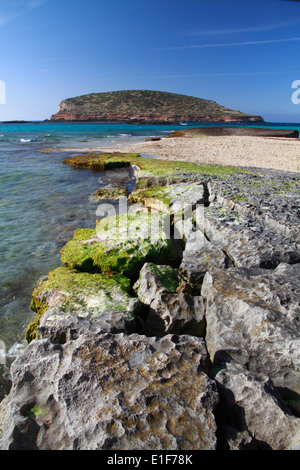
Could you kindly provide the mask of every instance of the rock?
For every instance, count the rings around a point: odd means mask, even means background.
[[[207,188],[208,198],[211,203],[215,203],[238,212],[241,216],[245,216],[249,219],[266,227],[274,233],[283,235],[285,238],[298,243],[298,252],[300,243],[299,222],[300,188],[299,180],[294,173],[283,172],[274,170],[255,170],[237,174],[233,173],[228,179],[211,178],[207,183]]]
[[[215,383],[206,374],[208,357],[203,339],[186,336],[167,336],[161,339],[132,335],[116,334],[92,335],[86,334],[63,345],[50,343],[49,339],[32,341],[23,355],[16,359],[12,367],[12,377],[13,385],[7,410],[4,428],[0,441],[1,450],[137,450],[216,450],[216,425],[213,412],[218,402],[218,395]]]
[[[251,127],[241,127],[219,126],[217,127],[209,127],[189,128],[182,130],[177,130],[172,132],[168,137],[182,137],[205,136],[249,136],[264,137],[295,138],[299,138],[299,133],[297,130],[283,129],[274,129]]]
[[[120,198],[120,197],[124,197],[128,195],[128,188],[120,183],[112,183],[99,188],[93,195],[93,197],[99,200],[116,200]]]
[[[222,439],[226,442],[230,449],[247,450],[255,449],[286,450],[290,448],[300,430],[300,420],[291,415],[289,410],[282,400],[270,379],[262,374],[254,374],[248,371],[238,364],[226,364],[226,368],[217,373],[216,378],[220,395],[219,420],[226,424],[222,428],[223,434]],[[234,429],[236,433],[235,438],[232,439]]]
[[[183,211],[189,211],[191,218],[194,206],[204,204],[205,196],[205,191],[202,182],[189,182],[178,182],[178,183],[165,186],[156,187],[149,187],[135,190],[130,196],[129,200],[133,203],[142,203],[151,210],[158,210],[164,212],[169,212],[176,215],[180,214],[181,217]]]
[[[149,305],[155,300],[156,296],[160,293],[175,293],[181,282],[181,280],[177,270],[167,265],[157,265],[153,263],[145,263],[140,271],[139,278],[136,282],[133,287],[139,298],[144,304]]]
[[[207,324],[206,337],[207,347],[212,361],[218,364],[233,360],[245,366],[251,372],[262,373],[270,377],[276,387],[282,387],[300,394],[300,341],[299,337],[300,327],[299,322],[300,314],[299,301],[300,265],[293,265],[281,264],[273,271],[260,269],[232,268],[225,270],[216,270],[206,274],[203,283],[201,294],[206,300],[206,320]]]
[[[211,244],[200,230],[195,231],[197,232],[192,232],[189,236],[183,252],[182,261],[179,268],[181,275],[185,278],[192,289],[200,291],[205,274],[213,269],[217,268],[218,269],[225,268],[226,264],[226,256],[221,249]]]
[[[160,292],[150,304],[150,309],[146,324],[148,334],[159,337],[161,337],[167,334],[186,334],[196,336],[203,336],[205,329],[204,305],[202,297],[198,296],[191,296],[183,293],[175,294]]]
[[[277,233],[266,225],[246,216],[235,210],[230,209],[217,204],[211,204],[209,208],[205,209],[204,217],[200,224],[200,228],[211,243],[225,252],[235,266],[240,267],[252,267],[273,268],[284,262],[293,262],[298,261],[299,255],[299,248],[296,243],[285,237],[283,234]]]
[[[93,330],[104,332],[124,332],[131,333],[135,331],[135,318],[140,306],[139,300],[131,297],[128,293],[130,286],[129,280],[122,275],[108,276],[96,273],[84,273],[65,267],[61,267],[49,273],[48,280],[40,283],[33,293],[31,307],[37,314],[36,320],[28,326],[26,337],[29,342],[37,336],[55,338],[52,340],[59,341],[67,335],[72,325],[85,325],[85,329],[93,328],[88,323],[94,323]]]
[[[300,346],[299,325],[300,311],[299,286],[300,277],[299,216],[300,193],[299,178],[294,174],[273,171],[204,165],[145,158],[132,154],[93,155],[72,157],[64,163],[95,170],[124,167],[137,176],[137,190],[132,192],[130,209],[101,220],[94,229],[79,229],[61,252],[64,266],[54,271],[34,290],[32,307],[38,316],[28,330],[30,343],[12,365],[12,390],[0,407],[0,449],[137,450],[223,450],[300,449]],[[102,174],[102,184],[110,182],[112,175]],[[182,217],[187,204],[190,210]]]
[[[139,212],[134,214],[126,213],[113,217],[106,217],[99,222],[96,230],[84,229],[76,230],[73,240],[67,243],[61,251],[62,262],[67,266],[81,271],[111,273],[117,272],[134,279],[145,262],[149,261],[154,262],[159,261],[171,265],[177,262],[178,256],[175,251],[173,243],[168,232],[170,228],[163,215],[159,214],[150,218],[147,212]]]

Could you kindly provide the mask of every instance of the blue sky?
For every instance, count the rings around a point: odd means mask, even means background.
[[[245,112],[262,115],[267,122],[300,122],[300,105],[292,104],[292,83],[300,78],[300,1],[276,0],[148,0],[0,0],[0,120],[41,120],[49,118],[57,109],[61,99],[89,93],[131,89],[148,89],[174,92],[213,100],[224,106]],[[6,103],[1,100],[5,83]]]

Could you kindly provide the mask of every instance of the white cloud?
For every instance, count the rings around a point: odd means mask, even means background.
[[[2,0],[0,3],[0,27],[5,25],[26,14],[34,9],[39,7],[43,5],[47,0]]]
[[[193,31],[188,33],[189,36],[212,36],[217,35],[236,34],[253,33],[260,32],[269,31],[282,28],[288,26],[296,20],[291,20],[293,21],[289,21],[273,24],[261,26],[256,26],[240,28],[225,29],[215,30],[207,30]]]
[[[294,74],[299,74],[300,70],[287,70],[285,71],[273,71],[251,72],[229,72],[211,73],[189,74],[181,74],[165,75],[155,76],[150,78],[160,79],[183,78],[194,78],[217,77],[223,77],[246,76],[258,76],[271,75]]]
[[[292,42],[300,41],[300,37],[295,37],[293,38],[285,38],[279,39],[263,40],[249,41],[245,41],[225,43],[203,44],[196,45],[174,46],[170,47],[158,48],[152,49],[156,51],[177,50],[191,49],[208,48],[231,47],[236,46],[258,45],[279,43]]]

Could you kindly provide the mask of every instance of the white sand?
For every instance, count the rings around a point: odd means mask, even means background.
[[[85,151],[102,151],[133,152],[158,156],[165,159],[192,161],[198,163],[208,163],[226,165],[264,168],[300,172],[300,139],[283,138],[232,136],[209,137],[167,138],[157,141],[152,141],[129,145],[120,145],[113,147],[106,147],[94,149],[85,149]],[[83,149],[75,149],[79,151]]]

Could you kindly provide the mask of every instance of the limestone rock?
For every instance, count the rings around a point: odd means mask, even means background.
[[[98,273],[84,273],[65,267],[61,267],[49,273],[48,280],[41,282],[33,292],[31,306],[37,314],[37,320],[27,328],[27,340],[30,341],[40,334],[44,337],[48,336],[56,338],[66,334],[71,324],[84,324],[89,329],[88,323],[94,323],[99,331],[106,332],[126,332],[131,333],[135,331],[135,318],[140,306],[139,300],[131,297],[128,292],[129,288],[129,280],[122,275],[108,276]]]
[[[221,268],[225,268],[226,264],[226,256],[221,249],[211,244],[206,238],[202,232],[198,229],[197,231],[191,233],[188,239],[183,252],[182,261],[179,270],[182,275],[187,281],[192,288],[200,290],[205,274],[215,268],[219,269]]]
[[[188,181],[169,185],[165,185],[135,190],[130,196],[130,201],[134,203],[142,203],[151,210],[157,210],[174,214],[181,214],[183,210],[191,211],[194,206],[198,204],[204,204],[205,196],[204,186],[201,182],[197,181],[194,182]]]
[[[206,301],[206,318],[207,324],[206,341],[211,360],[220,363],[233,359],[237,362],[246,366],[251,371],[264,374],[270,377],[276,387],[285,387],[299,394],[300,390],[300,327],[299,322],[300,312],[299,299],[300,265],[293,265],[281,264],[273,271],[260,269],[232,268],[225,270],[217,270],[206,274],[201,292]]]
[[[240,267],[244,266],[249,268],[257,266],[264,268],[273,268],[284,262],[296,262],[299,258],[299,249],[298,245],[281,234],[276,232],[267,226],[258,222],[239,212],[216,204],[211,204],[209,208],[205,210],[205,216],[202,222],[201,229],[211,243],[217,247],[223,250],[232,261],[235,266]]]
[[[146,261],[156,262],[160,261],[171,265],[177,261],[177,256],[169,233],[170,227],[162,214],[157,213],[155,217],[150,217],[148,213],[139,212],[134,214],[124,213],[102,219],[98,224],[96,230],[86,229],[77,229],[72,240],[61,249],[61,258],[64,265],[81,271],[110,273],[115,272],[123,274],[133,279]]]
[[[150,305],[150,309],[146,324],[149,334],[160,337],[169,334],[187,334],[195,336],[203,336],[205,328],[204,305],[202,297],[198,296],[192,296],[182,293],[177,294],[163,293],[159,293],[155,298]]]
[[[151,304],[159,293],[167,292],[170,293],[175,293],[181,281],[177,270],[167,265],[157,265],[153,263],[145,263],[140,271],[139,278],[134,285],[134,289],[142,302],[147,305]]]
[[[109,184],[104,186],[98,189],[93,195],[93,197],[99,200],[116,200],[123,196],[123,197],[128,195],[128,188],[120,183],[111,183]]]
[[[121,449],[132,450],[214,450],[216,446],[216,425],[213,412],[218,402],[218,395],[215,384],[206,374],[208,357],[203,339],[186,336],[167,336],[161,339],[132,335],[116,334],[92,335],[86,334],[64,344],[52,344],[49,339],[32,341],[22,356],[16,359],[12,367],[12,387],[0,446],[2,450],[113,450]]]
[[[232,363],[233,364],[227,364],[225,369],[221,370],[215,377],[218,385],[221,401],[219,419],[231,427],[231,432],[234,428],[236,431],[235,443],[239,437],[238,450],[261,449],[284,450],[289,449],[300,430],[300,420],[291,415],[288,409],[275,389],[271,380],[262,374],[254,374],[249,372],[240,365]],[[231,450],[233,447],[232,431],[229,440],[228,437],[228,427],[223,428],[223,439],[228,440]]]

